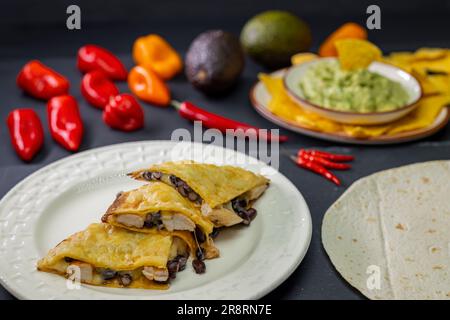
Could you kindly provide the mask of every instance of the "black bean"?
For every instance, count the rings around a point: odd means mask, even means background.
[[[246,210],[242,209],[237,212],[238,216],[242,218],[244,220],[241,223],[245,225],[249,225],[251,221],[249,217],[248,212]]]
[[[103,280],[109,280],[115,278],[117,274],[117,272],[113,270],[109,269],[103,269],[101,273]]]
[[[122,286],[126,286],[125,287],[130,285],[132,281],[132,278],[130,274],[126,274],[120,274],[119,277],[119,281]]]
[[[232,207],[236,213],[237,212],[238,212],[245,209],[247,206],[247,201],[243,199],[236,199],[232,200]]]
[[[198,199],[198,195],[194,192],[192,191],[188,193],[188,197],[190,201],[196,201]]]
[[[162,176],[162,173],[160,172],[151,172],[151,178],[154,180],[160,180]]]
[[[196,256],[198,260],[204,260],[204,254],[202,249],[200,248],[199,247],[196,251]]]
[[[179,271],[179,261],[175,259],[168,261],[167,267],[169,274],[175,273]]]
[[[187,197],[188,195],[184,187],[182,186],[178,186],[177,189],[178,191],[183,197]]]
[[[173,186],[177,186],[178,180],[178,178],[176,177],[177,176],[171,175],[170,174],[169,179]]]
[[[153,227],[154,226],[153,219],[153,215],[154,214],[150,213],[149,214],[148,213],[144,222],[144,227],[149,228]]]
[[[205,263],[203,261],[199,260],[195,259],[197,260],[193,260],[192,265],[196,273],[199,274],[205,273],[206,269]]]
[[[236,212],[240,218],[241,217],[243,219],[248,219],[248,215],[246,210],[242,209]]]
[[[161,222],[161,216],[160,212],[154,212],[156,213],[152,213],[152,222],[155,224],[159,222]]]
[[[152,179],[152,172],[148,171],[144,171],[142,174],[142,178],[148,181],[151,181]]]
[[[220,231],[220,228],[214,228],[211,234],[209,235],[213,238],[216,238]]]
[[[176,259],[178,260],[179,264],[179,271],[183,271],[185,269],[187,261],[187,257],[181,256],[177,256]]]
[[[188,193],[193,192],[192,188],[185,183],[184,184],[183,186],[187,194]]]
[[[252,220],[256,217],[257,213],[256,209],[252,208],[251,208],[247,210],[247,215],[250,220]]]
[[[67,261],[69,263],[74,261],[74,259],[69,257],[65,257],[64,259],[66,263]]]
[[[195,230],[195,236],[198,242],[201,243],[202,243],[206,241],[206,237],[204,233],[197,227]]]

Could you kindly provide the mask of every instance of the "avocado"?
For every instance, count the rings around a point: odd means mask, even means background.
[[[240,39],[242,45],[247,54],[258,63],[269,68],[277,68],[284,67],[289,65],[291,56],[300,52],[306,51],[310,48],[312,39],[310,28],[305,22],[290,12],[285,11],[271,10],[259,14],[250,19],[244,26],[241,32]]]
[[[245,58],[243,50],[237,37],[230,33],[222,30],[210,30],[199,35],[194,39],[189,48],[185,59],[186,73],[187,78],[195,88],[209,95],[214,95],[226,93],[237,81],[243,70],[245,62]]]

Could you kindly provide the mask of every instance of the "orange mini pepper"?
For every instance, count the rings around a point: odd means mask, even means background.
[[[318,52],[320,57],[330,57],[337,56],[337,50],[335,46],[335,41],[342,39],[350,39],[348,38],[357,39],[363,39],[363,40],[367,39],[367,32],[365,28],[356,23],[350,22],[344,24],[327,37],[320,47]]]
[[[158,35],[154,34],[150,34],[150,35],[139,37],[134,43],[132,51],[133,58],[136,64],[145,66],[146,68],[150,68],[159,76],[163,79],[166,80],[170,79],[182,70],[183,64],[180,56],[168,42]]]
[[[128,77],[128,84],[131,91],[135,95],[140,99],[146,102],[160,106],[168,106],[170,102],[171,98],[170,92],[167,86],[163,80],[151,69],[141,66],[135,66],[130,70]]]

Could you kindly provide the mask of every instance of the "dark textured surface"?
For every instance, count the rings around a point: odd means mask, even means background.
[[[158,2],[154,10],[143,10],[132,0],[124,9],[125,15],[111,3],[107,13],[102,12],[98,1],[91,1],[82,8],[83,15],[92,23],[84,25],[81,31],[66,31],[65,24],[64,6],[60,4],[42,16],[30,14],[34,5],[26,9],[5,6],[1,16],[3,26],[0,30],[1,45],[0,58],[0,118],[3,124],[9,110],[18,107],[31,107],[37,110],[43,121],[46,134],[45,148],[29,165],[21,162],[11,148],[5,125],[0,126],[0,198],[20,180],[41,167],[70,154],[50,139],[46,124],[45,103],[23,95],[15,85],[15,77],[21,66],[31,58],[37,58],[70,78],[72,84],[71,93],[78,99],[86,130],[81,150],[128,141],[168,139],[174,129],[183,127],[192,130],[192,125],[179,117],[173,109],[163,109],[143,104],[146,117],[146,129],[133,133],[124,133],[111,130],[102,123],[100,111],[91,107],[83,100],[79,91],[80,75],[75,67],[75,55],[78,47],[89,42],[105,46],[118,53],[128,68],[133,65],[129,53],[133,40],[139,35],[154,32],[162,34],[180,51],[184,54],[191,40],[199,33],[211,28],[224,28],[237,34],[248,16],[270,7],[267,1],[261,1],[261,9],[253,1],[253,7],[248,4],[242,4],[242,10],[233,9],[237,2],[229,6],[221,4],[214,7],[204,1],[191,3],[190,8],[182,15],[183,4],[178,3],[175,14],[167,6],[175,1]],[[361,299],[360,295],[346,284],[335,271],[326,256],[321,245],[320,232],[321,220],[326,210],[354,180],[380,170],[420,161],[450,158],[450,131],[449,127],[425,141],[397,146],[376,147],[346,146],[313,139],[283,130],[291,138],[285,147],[290,150],[313,146],[335,148],[355,154],[357,158],[351,171],[339,174],[345,186],[339,188],[311,173],[299,169],[282,157],[280,171],[290,179],[303,194],[310,208],[313,221],[313,235],[311,245],[303,262],[290,278],[267,297],[275,299]],[[397,50],[411,50],[421,46],[450,46],[450,40],[444,32],[448,26],[448,1],[435,1],[435,11],[424,5],[425,1],[408,1],[403,12],[392,4],[387,6],[387,14],[383,17],[382,30],[370,33],[371,38],[386,51]],[[257,115],[248,102],[248,91],[261,69],[248,60],[243,76],[237,86],[228,96],[218,99],[208,98],[192,89],[183,75],[169,82],[174,97],[181,100],[188,99],[211,111],[269,129],[276,126]],[[322,1],[315,1],[315,5],[309,5],[305,18],[310,24],[313,31],[315,49],[323,37],[341,23],[348,20],[364,21],[364,4],[349,8],[348,1],[342,1],[342,6],[329,7]],[[0,288],[0,298],[12,299],[5,289]],[[296,13],[302,14],[302,7],[295,5],[290,5]],[[137,24],[132,24],[131,12],[136,12]],[[281,1],[279,8],[289,8],[288,1]],[[121,91],[128,91],[125,83],[119,83]],[[108,16],[114,23],[106,23]],[[410,14],[422,12],[420,16]],[[132,11],[133,3],[137,8]]]

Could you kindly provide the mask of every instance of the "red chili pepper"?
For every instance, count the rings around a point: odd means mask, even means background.
[[[29,95],[39,99],[47,100],[55,96],[60,95],[67,94],[69,89],[69,81],[63,76],[52,69],[46,66],[38,60],[32,60],[23,66],[17,77],[17,85]]]
[[[300,149],[298,153],[298,155],[303,152],[308,154],[314,157],[320,157],[329,160],[339,162],[343,162],[350,161],[354,160],[354,157],[350,155],[337,154],[316,150],[312,150]]]
[[[95,70],[90,72],[89,72],[84,75],[81,84],[81,92],[85,99],[92,105],[98,108],[103,109],[107,105],[111,98],[119,94],[119,91],[115,85],[105,74],[105,73],[99,70]]]
[[[78,54],[77,62],[77,66],[81,72],[86,73],[95,70],[100,70],[104,72],[110,79],[115,80],[126,80],[128,72],[120,60],[112,53],[106,49],[95,45],[85,45],[79,49]]]
[[[351,168],[352,167],[348,164],[340,163],[336,163],[320,157],[316,156],[312,156],[311,154],[304,152],[299,152],[298,156],[308,161],[317,163],[325,167],[325,168],[329,168],[339,170],[347,170]]]
[[[217,129],[224,133],[225,133],[227,129],[237,130],[241,130],[245,133],[254,133],[257,137],[268,141],[277,140],[280,142],[284,142],[288,140],[288,137],[284,135],[276,136],[278,135],[273,135],[269,132],[266,133],[262,132],[260,128],[243,123],[214,114],[198,107],[187,101],[180,103],[176,101],[172,101],[172,105],[178,110],[178,112],[182,117],[191,121],[201,121],[204,127]]]
[[[133,131],[141,128],[144,124],[144,113],[142,108],[137,101],[132,95],[128,94],[120,94],[111,99],[109,103],[106,106],[103,112],[103,119],[106,124],[112,128],[124,131]]]
[[[321,165],[313,162],[312,161],[308,161],[301,157],[297,157],[293,156],[290,158],[299,166],[306,169],[321,175],[322,176],[339,186],[341,183],[339,179],[336,176]]]
[[[67,95],[59,96],[53,98],[48,102],[47,107],[48,121],[51,134],[54,140],[56,141],[65,148],[70,151],[76,151],[78,150],[82,140],[84,129],[77,102],[74,97]]]
[[[44,141],[44,135],[42,125],[38,115],[33,109],[15,109],[8,114],[7,121],[12,144],[19,157],[25,161],[30,161],[41,148]]]

